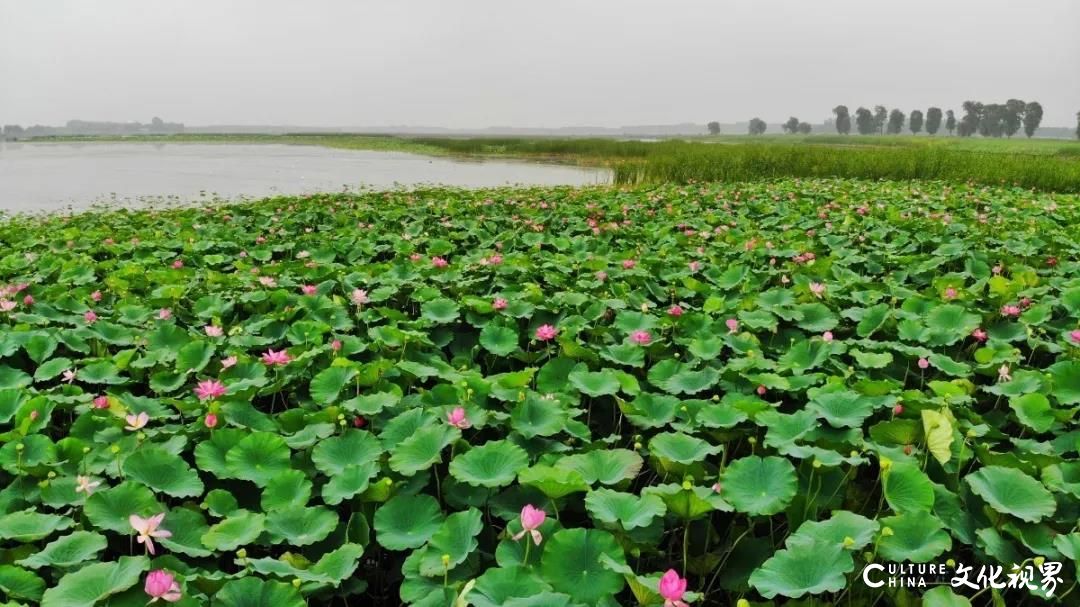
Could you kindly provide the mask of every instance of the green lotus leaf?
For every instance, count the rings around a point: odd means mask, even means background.
[[[890,315],[890,307],[883,303],[871,307],[864,310],[861,318],[856,327],[856,334],[860,337],[866,338],[871,336],[875,332],[880,329]]]
[[[551,586],[544,582],[533,572],[528,568],[521,566],[510,566],[508,567],[494,567],[487,570],[477,578],[475,586],[468,596],[469,601],[476,607],[502,607],[514,599],[526,599],[551,590]]]
[[[566,423],[567,414],[556,401],[542,397],[535,393],[531,392],[515,406],[511,413],[511,427],[525,438],[533,438],[539,436],[551,436],[561,431]]]
[[[1047,487],[1057,492],[1070,494],[1075,497],[1080,498],[1080,463],[1076,462],[1068,462],[1053,465],[1042,468],[1041,473],[1041,480]]]
[[[773,456],[763,458],[758,456],[747,456],[731,462],[722,477],[723,497],[732,504],[737,511],[757,515],[765,515],[774,514],[783,510],[796,494],[797,480],[795,468],[787,459]]]
[[[624,449],[612,449],[608,450],[596,450],[564,457],[556,463],[556,467],[568,468],[578,472],[588,485],[599,483],[607,485],[614,485],[637,476],[643,464],[642,458],[635,452]]]
[[[444,518],[438,502],[432,496],[422,495],[397,495],[375,510],[374,521],[377,543],[390,550],[403,550],[417,548],[425,544],[442,525]]]
[[[24,510],[0,516],[0,539],[11,540],[23,543],[36,541],[51,535],[55,532],[69,528],[74,524],[73,520],[67,517]]]
[[[462,563],[478,546],[477,536],[483,528],[482,513],[474,507],[467,510],[450,514],[430,537],[427,550],[423,553],[420,563],[420,574],[427,576],[440,575]],[[448,555],[449,559],[443,559]]]
[[[165,508],[159,504],[150,490],[144,486],[132,480],[110,488],[99,487],[86,501],[84,508],[85,515],[96,528],[111,531],[125,535],[133,533],[128,517],[133,514],[146,517],[164,512]],[[168,528],[168,523],[163,523],[164,528]]]
[[[174,497],[193,497],[203,494],[204,486],[196,471],[180,458],[159,447],[143,445],[124,460],[123,469],[126,476],[155,490]]]
[[[442,459],[441,451],[460,437],[460,430],[443,423],[421,428],[392,448],[389,463],[391,469],[403,475],[410,476],[427,469]]]
[[[908,561],[916,563],[929,562],[940,555],[952,546],[951,537],[943,530],[945,525],[937,518],[924,510],[915,510],[900,515],[882,518],[878,521],[881,525],[881,538],[878,544],[878,552],[885,559],[898,562]],[[886,528],[890,531],[891,535],[886,534]]]
[[[65,370],[73,368],[73,364],[70,358],[61,357],[49,360],[38,366],[33,375],[34,380],[39,382],[51,379],[63,373]]]
[[[355,413],[366,415],[375,415],[387,408],[394,407],[400,400],[400,394],[389,392],[375,392],[357,396],[357,397],[344,401],[339,405],[344,408]]]
[[[0,565],[0,590],[10,599],[22,599],[39,602],[46,587],[45,581],[33,572],[13,565]],[[11,603],[17,606],[18,603]]]
[[[266,517],[265,515],[244,510],[238,510],[219,522],[211,526],[203,535],[201,539],[204,546],[214,551],[233,551],[240,547],[254,542],[263,531],[265,527]]]
[[[1029,393],[1021,396],[1010,398],[1009,405],[1013,410],[1020,422],[1037,433],[1043,433],[1048,431],[1052,428],[1056,421],[1049,399],[1044,395],[1037,393]]]
[[[884,475],[884,493],[886,501],[895,512],[900,513],[920,510],[928,511],[932,510],[934,503],[934,491],[929,477],[915,464],[904,462],[894,463]]]
[[[787,540],[788,548],[798,542],[817,541],[832,545],[836,545],[849,550],[859,550],[872,542],[880,527],[879,522],[848,511],[842,510],[833,512],[831,517],[824,521],[805,521]],[[850,545],[845,541],[850,539]]]
[[[841,388],[830,388],[828,389],[812,389],[807,392],[811,399],[806,407],[835,427],[859,427],[867,417],[873,414],[875,404],[874,400],[858,393]]]
[[[271,543],[278,543],[285,542],[289,545],[296,546],[305,546],[325,539],[335,528],[340,522],[337,513],[327,508],[318,506],[308,507],[298,505],[272,510],[266,515],[265,527],[270,536]]]
[[[471,485],[492,488],[508,485],[515,480],[517,473],[528,466],[529,460],[527,451],[506,440],[498,440],[485,443],[457,456],[450,462],[449,471],[454,478]]]
[[[453,321],[459,316],[459,308],[457,304],[451,300],[442,298],[425,302],[421,307],[422,314],[423,318],[427,319],[437,324],[445,324]]]
[[[846,581],[845,575],[854,569],[854,563],[850,554],[834,543],[810,539],[806,541],[796,542],[788,548],[778,551],[751,574],[749,584],[768,599],[778,596],[798,598],[808,594],[817,594],[840,591],[844,588]]]
[[[297,505],[305,505],[311,497],[312,484],[305,473],[299,470],[291,469],[283,472],[272,478],[262,490],[260,505],[264,511],[269,512],[286,506]],[[235,499],[231,509],[225,508],[230,512],[236,508]]]
[[[686,521],[697,519],[714,511],[729,512],[734,509],[715,488],[711,488],[692,485],[688,488],[682,485],[672,483],[647,487],[642,491],[642,495],[653,494],[662,499],[668,512]]]
[[[631,493],[619,492],[603,488],[599,488],[589,492],[585,499],[586,508],[593,519],[611,525],[617,525],[626,530],[642,527],[646,527],[651,524],[653,520],[664,515],[666,511],[666,507],[662,499],[654,495],[647,494],[639,496]]]
[[[484,327],[479,336],[479,342],[483,348],[498,356],[507,356],[518,349],[518,334],[514,329],[490,323]]]
[[[273,478],[289,469],[290,465],[290,451],[285,441],[278,435],[266,432],[253,432],[235,444],[226,454],[225,460],[228,471],[232,477],[250,481],[261,487],[266,486]]]
[[[382,453],[382,447],[376,437],[367,431],[351,429],[340,435],[325,439],[319,442],[312,451],[311,458],[317,469],[329,476],[340,474],[350,466],[378,460]]]
[[[952,457],[951,445],[954,439],[953,432],[953,424],[945,414],[929,409],[924,409],[920,412],[927,449],[941,465],[947,463]]]
[[[107,547],[106,537],[98,533],[87,531],[76,531],[68,535],[60,537],[46,545],[42,550],[16,563],[22,566],[33,569],[45,567],[54,567],[65,569],[89,560],[95,559],[98,554]]]
[[[306,602],[301,595],[292,585],[273,581],[267,581],[254,577],[246,577],[226,582],[214,596],[214,607],[306,607]]]
[[[597,372],[589,372],[584,365],[580,365],[573,370],[568,377],[571,385],[581,392],[592,397],[617,394],[621,388],[618,376],[611,370],[604,370]]]
[[[312,378],[309,389],[312,398],[317,404],[328,405],[337,401],[342,390],[357,374],[356,369],[340,366],[331,366],[321,371]]]
[[[139,583],[142,573],[149,568],[149,560],[144,556],[137,557],[120,557],[118,561],[95,563],[65,575],[52,587],[45,591],[41,600],[41,607],[86,607],[131,588]]]
[[[1017,469],[1000,466],[986,466],[966,476],[965,480],[972,490],[990,505],[996,511],[1014,516],[1028,522],[1037,522],[1053,514],[1057,507],[1052,495],[1043,484]]]
[[[170,551],[194,557],[208,557],[213,553],[204,547],[201,537],[209,530],[204,516],[198,511],[190,508],[178,507],[169,511],[165,518],[168,523],[163,523],[172,535],[167,538],[159,538],[155,540]]]
[[[971,607],[971,603],[967,598],[957,594],[949,586],[938,586],[929,590],[922,595],[922,607]]]
[[[181,373],[193,371],[201,371],[209,362],[214,352],[215,348],[213,344],[202,341],[193,341],[181,347],[177,353],[176,360],[176,370]]]
[[[717,454],[723,451],[723,447],[711,445],[706,441],[681,433],[662,433],[653,437],[649,444],[650,453],[681,464],[691,464],[705,461],[708,456]]]
[[[1047,370],[1050,375],[1052,388],[1051,393],[1060,403],[1065,405],[1080,404],[1080,361],[1062,361],[1050,366]]]
[[[230,493],[222,489],[214,489],[207,493],[201,505],[203,507],[214,516],[219,517],[225,517],[240,508],[235,497]]]
[[[681,403],[677,397],[661,394],[642,392],[636,396],[634,400],[628,403],[619,403],[626,416],[634,425],[643,428],[655,428],[663,426],[674,420],[677,406]]]
[[[592,529],[564,529],[554,533],[548,540],[541,557],[540,572],[544,581],[557,591],[569,595],[577,602],[594,605],[603,598],[611,596],[621,591],[625,583],[623,576],[604,567],[598,559],[603,554],[617,563],[625,564],[625,554],[612,535],[604,531]]]
[[[518,475],[518,484],[534,487],[550,499],[557,499],[575,493],[589,491],[589,485],[578,470],[567,467],[554,467],[539,464],[520,471]]]
[[[378,472],[377,461],[368,461],[364,463],[348,466],[340,473],[331,477],[329,481],[322,487],[322,497],[327,504],[335,505],[367,490],[371,480]]]

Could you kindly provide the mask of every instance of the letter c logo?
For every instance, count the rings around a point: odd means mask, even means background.
[[[863,569],[862,577],[864,582],[868,587],[877,588],[884,585],[884,581],[872,582],[869,575],[871,570],[880,571],[884,571],[884,566],[880,564],[869,564]]]

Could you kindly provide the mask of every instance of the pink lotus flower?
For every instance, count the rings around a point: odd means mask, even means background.
[[[91,481],[90,477],[86,476],[78,475],[76,479],[77,483],[75,491],[77,493],[85,493],[88,498],[93,492],[95,488],[101,485],[101,481]]]
[[[1075,344],[1080,345],[1080,330],[1073,330],[1069,335],[1071,340]]]
[[[631,339],[634,343],[638,345],[645,346],[651,343],[652,338],[650,332],[642,330],[637,330],[639,331],[634,331],[631,335]]]
[[[206,428],[213,429],[218,423],[218,418],[216,414],[212,413],[208,413],[204,418],[204,424]]]
[[[757,394],[761,396],[765,395],[767,391],[766,387],[763,385],[759,385],[756,390]]]
[[[1018,316],[1021,312],[1020,307],[1013,305],[1006,305],[1001,308],[1001,314],[1006,317],[1013,317]]]
[[[555,338],[557,334],[557,329],[553,326],[549,324],[545,324],[538,327],[535,332],[536,339],[540,341],[548,341]]]
[[[267,287],[275,287],[277,284],[275,279],[271,277],[265,276],[261,276],[259,279],[260,284]],[[253,269],[254,272],[258,269]]]
[[[330,346],[333,352],[338,352],[341,350],[342,346],[342,342],[336,339],[331,342]]]
[[[928,368],[929,368],[930,364],[927,358],[919,358],[917,364],[919,368],[924,370]]]
[[[830,331],[826,331],[822,334],[822,338],[825,342],[829,342],[833,341],[834,337],[832,332]]]
[[[539,546],[542,541],[542,535],[538,528],[546,521],[546,513],[542,510],[536,508],[529,503],[522,508],[520,515],[520,522],[523,530],[511,537],[516,541],[521,539],[524,535],[529,534],[535,545]]]
[[[77,373],[75,370],[69,369],[64,371],[62,377],[64,382],[69,384],[73,382],[76,378]]]
[[[449,265],[447,260],[439,256],[434,256],[431,260],[433,266],[437,268],[444,268]]]
[[[447,414],[447,423],[452,426],[462,429],[466,429],[471,427],[471,424],[466,417],[466,413],[463,407],[458,406],[448,413]]]
[[[1007,365],[1003,364],[998,370],[999,381],[1011,381],[1012,378],[1010,373],[1010,369]]]
[[[351,294],[351,300],[353,304],[357,306],[361,306],[369,301],[368,294],[366,290],[360,289],[354,289]]]
[[[32,306],[33,305],[35,301],[33,297],[29,294],[23,297],[23,304],[28,307]]]
[[[816,282],[810,282],[809,288],[813,295],[819,298],[822,298],[825,292],[826,288],[824,284]]]
[[[902,404],[898,403],[893,408],[893,413],[896,417],[900,415],[904,412],[904,408]]]
[[[632,259],[627,259],[622,262],[622,267],[625,269],[631,269],[635,267],[636,265],[636,261]]]
[[[500,265],[503,261],[503,257],[499,254],[494,254],[487,259],[488,263],[492,265]]]
[[[178,259],[172,263],[172,268],[175,269],[180,269],[184,267],[184,264],[182,260]]]
[[[508,301],[503,298],[495,298],[492,304],[493,309],[497,311],[504,310],[508,305]]]
[[[0,299],[0,311],[4,312],[8,312],[14,309],[17,305],[16,301],[5,299]]]
[[[306,284],[301,286],[301,290],[304,295],[309,296],[315,295],[317,291],[317,287],[314,285]]]
[[[976,341],[981,342],[985,342],[988,338],[988,334],[982,328],[977,328],[972,331],[971,335]]]
[[[149,572],[145,581],[144,589],[145,593],[151,597],[150,603],[154,603],[160,599],[169,602],[178,602],[182,597],[180,587],[173,575],[162,569],[160,569]]]
[[[419,253],[414,253],[410,255],[410,260],[416,262],[414,261],[419,261],[422,257]]]
[[[595,275],[598,281],[603,282],[607,279],[608,275],[605,271],[598,271]]]
[[[282,366],[287,364],[292,360],[286,350],[276,351],[269,349],[269,350],[260,357],[263,363],[269,366]]]
[[[221,365],[223,369],[227,369],[233,366],[237,363],[237,356],[230,356],[221,360]]]
[[[949,287],[945,290],[944,295],[945,299],[951,300],[956,298],[958,294],[957,290],[953,287]]]
[[[669,569],[661,578],[658,585],[659,594],[665,599],[664,607],[686,607],[686,605],[682,600],[686,590],[687,584],[687,580],[680,577],[678,573],[673,569]]]
[[[738,329],[739,325],[738,321],[733,318],[728,318],[725,323],[730,333],[736,333]]]
[[[163,308],[158,311],[157,318],[160,320],[167,320],[172,317],[172,313],[170,309],[166,308]]]
[[[684,311],[680,306],[676,305],[672,305],[667,312],[670,316],[678,317],[682,315]]]
[[[204,330],[205,334],[210,337],[219,337],[223,335],[223,330],[221,327],[213,325],[205,325]]]
[[[92,324],[97,321],[98,317],[96,313],[92,310],[88,310],[84,315],[84,319],[88,324]]]
[[[226,393],[226,388],[224,384],[216,380],[206,380],[198,383],[195,392],[200,401],[219,398]]]
[[[138,534],[137,541],[145,545],[146,549],[151,555],[155,555],[155,549],[152,538],[167,538],[172,536],[170,531],[160,528],[161,523],[165,517],[165,513],[161,513],[154,516],[147,518],[140,517],[132,514],[129,518],[129,524]]]
[[[124,429],[131,431],[136,431],[141,429],[146,426],[149,420],[149,415],[145,412],[141,412],[136,415],[134,414],[129,414],[124,417],[127,424]]]
[[[91,299],[96,302],[99,302],[102,298],[103,297],[101,291],[98,290],[91,293]]]
[[[104,395],[101,395],[93,399],[93,407],[99,409],[105,409],[110,407],[108,397]]]

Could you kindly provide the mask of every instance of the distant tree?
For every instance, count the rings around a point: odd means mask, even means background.
[[[9,140],[16,140],[22,137],[25,131],[20,125],[10,124],[3,127],[3,138]]]
[[[855,119],[857,131],[860,135],[870,135],[876,131],[876,123],[873,113],[865,107],[859,107],[856,111],[856,117]]]
[[[946,120],[945,127],[951,137],[957,126],[957,122],[955,116],[954,110],[948,110],[946,113]]]
[[[918,134],[922,129],[924,121],[924,116],[922,110],[913,110],[910,115],[909,120],[909,128],[913,134]]]
[[[720,125],[717,121],[712,121],[707,124],[708,131],[712,135],[718,135],[721,131]]]
[[[957,125],[957,134],[962,137],[968,137],[976,133],[979,127],[984,110],[983,103],[968,100],[961,105],[964,113]]]
[[[800,121],[795,117],[790,117],[782,126],[783,132],[790,134],[795,134],[798,132],[798,128]]]
[[[926,116],[925,127],[928,134],[932,136],[938,132],[941,126],[942,118],[942,112],[940,108],[934,107],[930,107],[927,111]]]
[[[884,133],[885,126],[888,115],[887,109],[883,106],[879,105],[874,107],[874,120],[875,130],[880,134]]]
[[[987,104],[982,106],[982,111],[979,116],[978,131],[983,137],[1000,137],[1004,135],[1006,131],[1006,106],[1002,104]]]
[[[905,120],[905,114],[897,109],[893,109],[889,114],[888,119],[887,132],[890,134],[899,134],[903,128]]]
[[[1075,133],[1077,138],[1080,139],[1080,112],[1077,112],[1077,125]]]
[[[842,135],[846,135],[850,133],[851,127],[851,118],[847,106],[843,105],[838,105],[831,111],[836,115],[835,126],[838,133]]]
[[[748,131],[750,135],[760,135],[765,133],[767,129],[767,125],[764,121],[756,117],[750,120]]]
[[[1024,132],[1028,138],[1032,137],[1040,125],[1043,117],[1043,107],[1037,102],[1028,102],[1024,108],[1023,123]]]
[[[1008,137],[1012,137],[1021,127],[1025,111],[1026,104],[1022,100],[1014,99],[1009,99],[1005,104],[1002,118],[1003,132]]]
[[[806,122],[800,122],[797,127],[797,129],[800,134],[807,135],[812,132],[812,125]]]

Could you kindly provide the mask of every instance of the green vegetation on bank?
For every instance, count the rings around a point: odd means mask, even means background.
[[[921,179],[1017,186],[1051,191],[1080,192],[1080,143],[1063,140],[1049,140],[941,137],[811,136],[712,137],[686,140],[672,139],[650,141],[597,138],[515,138],[399,137],[341,134],[296,134],[288,135],[183,135],[114,138],[58,138],[52,141],[134,141],[224,143],[275,143],[324,146],[333,148],[413,152],[426,154],[508,157],[611,166],[617,184],[710,181],[742,181],[788,177],[828,177],[874,179]]]
[[[284,197],[230,205],[12,218],[0,224],[0,591],[7,604],[47,607],[143,607],[151,594],[179,607],[323,607],[351,605],[610,607],[680,600],[695,606],[751,604],[962,605],[976,592],[965,587],[868,587],[859,574],[868,563],[946,563],[977,566],[1015,563],[1031,573],[1031,586],[987,588],[982,599],[1001,605],[1075,604],[1080,538],[1080,421],[1080,199],[1076,196],[957,184],[812,180],[751,183],[463,191],[446,189]]]

